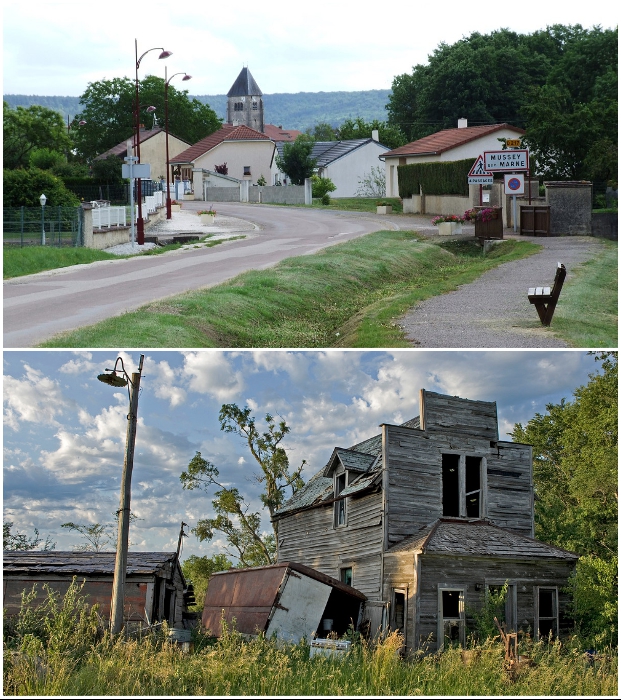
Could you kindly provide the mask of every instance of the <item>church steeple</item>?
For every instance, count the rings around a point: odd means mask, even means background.
[[[227,123],[235,125],[246,125],[260,132],[264,132],[264,119],[262,93],[256,82],[247,67],[244,67],[227,94]]]

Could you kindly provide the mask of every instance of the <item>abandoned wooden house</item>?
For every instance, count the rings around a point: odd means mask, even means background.
[[[37,595],[34,604],[39,604],[46,598],[45,583],[52,590],[64,596],[74,576],[78,584],[84,583],[81,593],[90,605],[99,604],[99,614],[105,619],[109,619],[116,552],[8,551],[3,551],[3,606],[9,616],[19,613],[23,590],[30,591],[35,583]],[[175,552],[130,552],[128,554],[125,590],[124,619],[126,623],[142,623],[151,624],[165,620],[173,627],[185,627],[195,614],[186,612],[188,603],[193,603],[192,591],[186,584]]]
[[[354,587],[366,595],[365,614],[372,632],[387,627],[401,631],[410,650],[428,644],[440,648],[448,641],[465,643],[469,611],[482,607],[487,592],[508,584],[504,620],[508,629],[530,631],[535,637],[560,634],[571,624],[566,614],[568,601],[563,590],[578,558],[575,554],[534,540],[534,500],[531,445],[499,440],[496,402],[469,400],[421,390],[419,416],[400,425],[382,424],[380,434],[346,449],[335,448],[327,464],[274,515],[278,525],[278,561],[297,561]]]

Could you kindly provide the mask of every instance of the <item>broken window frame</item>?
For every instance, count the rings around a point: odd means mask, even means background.
[[[334,500],[333,525],[334,529],[347,526],[347,497],[338,499],[339,493],[348,486],[348,472],[342,466],[334,471],[333,478]]]
[[[441,452],[442,462],[442,517],[454,517],[466,519],[481,519],[486,516],[487,488],[487,461],[485,456],[450,450]],[[457,457],[457,489],[458,514],[444,512],[449,504],[445,504],[445,494],[448,489],[445,488],[445,467],[451,467],[443,462],[445,457]],[[479,473],[478,488],[466,492],[467,471],[467,460],[479,460]],[[468,515],[468,496],[479,493],[479,502],[478,515]]]
[[[453,623],[457,623],[458,631],[458,642],[461,647],[465,647],[465,594],[466,586],[447,586],[438,586],[437,628],[437,648],[440,650],[444,649],[447,642],[450,644],[453,640],[447,639],[446,632],[447,625]],[[447,617],[444,616],[444,606],[443,593],[455,592],[459,593],[458,606],[458,617],[451,616]]]
[[[504,618],[507,632],[515,632],[518,628],[517,605],[517,584],[509,578],[507,594],[505,601]],[[485,579],[485,590],[502,588],[507,580],[495,579]],[[501,624],[504,621],[500,620]]]
[[[547,634],[543,635],[540,632],[540,627],[541,621],[552,621],[553,640],[559,636],[559,611],[558,586],[534,586],[534,597],[535,617],[534,622],[535,640],[545,639],[549,638]],[[547,591],[552,592],[552,609],[553,615],[549,616],[542,616],[540,613],[540,595],[542,591]]]
[[[339,569],[339,580],[346,585],[353,587],[353,564],[348,566],[344,566]],[[349,572],[349,582],[346,580],[347,576],[347,572]]]
[[[404,645],[407,645],[407,636],[406,632],[407,628],[408,602],[408,586],[397,586],[392,589],[391,598],[391,605],[390,626],[392,630],[400,633],[404,639]],[[403,600],[402,625],[398,625],[397,614],[398,605],[397,604],[397,596],[403,596]]]

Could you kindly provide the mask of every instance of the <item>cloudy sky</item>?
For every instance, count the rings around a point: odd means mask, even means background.
[[[219,468],[222,479],[247,493],[256,509],[260,509],[253,459],[239,437],[221,432],[217,416],[222,403],[249,405],[260,420],[267,412],[284,417],[292,430],[285,443],[292,466],[307,460],[306,479],[326,464],[334,446],[347,447],[378,433],[379,423],[400,423],[418,415],[419,388],[468,398],[497,401],[501,436],[504,440],[516,421],[525,423],[537,412],[545,412],[545,404],[567,398],[599,367],[593,357],[578,351],[491,352],[415,351],[371,352],[202,351],[196,352],[151,351],[144,362],[132,488],[132,509],[139,518],[129,535],[137,550],[175,550],[181,520],[195,526],[198,519],[210,515],[211,495],[183,490],[178,478],[197,451]],[[14,529],[31,534],[34,527],[57,542],[57,549],[70,549],[81,540],[59,526],[65,522],[90,523],[111,521],[118,504],[128,407],[127,389],[113,389],[97,380],[96,375],[113,366],[117,356],[111,352],[4,351],[4,519],[15,522]],[[214,554],[222,543],[201,543],[193,535],[185,540],[184,554]],[[121,352],[128,373],[137,370],[139,352]]]
[[[184,84],[192,94],[226,94],[243,65],[248,65],[263,93],[381,89],[390,89],[394,76],[411,71],[413,65],[426,62],[428,56],[442,41],[450,44],[475,31],[485,33],[504,27],[526,34],[556,23],[609,27],[617,25],[617,14],[609,2],[586,3],[575,0],[522,0],[518,3],[469,3],[462,0],[446,0],[441,4],[397,0],[385,5],[349,0],[294,0],[273,4],[258,3],[176,2],[121,2],[114,0],[97,3],[69,0],[3,0],[3,62],[4,94],[81,95],[89,82],[135,74],[134,38],[138,40],[139,55],[152,47],[162,46],[174,53],[167,61],[169,75],[182,70],[194,76],[192,82]],[[164,77],[164,64],[153,51],[141,63],[141,74],[150,73]]]

